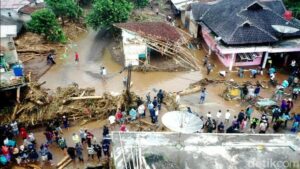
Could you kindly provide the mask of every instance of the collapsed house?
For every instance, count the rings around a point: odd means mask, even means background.
[[[124,62],[125,66],[132,65],[141,65],[150,63],[150,51],[154,50],[160,53],[161,55],[170,57],[170,58],[175,60],[176,62],[184,67],[188,67],[193,69],[198,70],[200,66],[197,58],[191,53],[187,47],[189,43],[189,36],[184,32],[180,30],[175,27],[163,22],[145,22],[141,23],[121,23],[114,25],[122,30]]]
[[[266,134],[262,135],[250,134],[244,134],[198,133],[188,134],[168,132],[127,132],[123,133],[117,132],[112,132],[112,155],[116,169],[157,169],[161,168],[176,169],[181,169],[224,168],[242,168],[246,169],[255,168],[300,168],[299,158],[300,154],[300,135],[276,134]]]

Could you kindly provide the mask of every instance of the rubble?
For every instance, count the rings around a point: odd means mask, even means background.
[[[58,87],[55,93],[50,95],[47,90],[41,87],[42,83],[39,84],[34,82],[28,84],[28,89],[27,93],[23,99],[20,104],[15,105],[10,116],[2,116],[1,124],[17,120],[21,123],[32,126],[36,125],[41,124],[52,119],[65,115],[71,119],[69,120],[81,120],[85,123],[91,120],[102,119],[106,119],[110,115],[115,112],[118,107],[128,108],[131,107],[137,107],[137,103],[138,97],[134,93],[130,93],[131,101],[130,103],[125,92],[120,95],[114,96],[109,93],[105,93],[101,96],[94,96],[95,92],[94,88],[87,88],[83,89],[79,88],[77,84],[73,84],[69,86],[64,88]]]
[[[7,112],[9,113],[0,115],[1,120],[1,124],[9,123],[15,120],[27,126],[34,126],[41,125],[56,118],[59,118],[65,115],[71,120],[77,121],[79,125],[83,125],[93,120],[106,120],[110,115],[114,115],[118,107],[119,108],[124,108],[127,110],[133,107],[138,107],[138,102],[140,102],[140,97],[131,91],[129,100],[125,91],[119,95],[114,95],[109,93],[105,93],[100,96],[95,96],[95,88],[81,88],[75,83],[72,84],[66,87],[58,87],[54,93],[49,94],[49,90],[42,87],[45,82],[40,83],[34,82],[28,82],[28,88],[23,99]],[[140,131],[160,131],[164,130],[163,126],[150,123],[144,120],[139,120],[128,124]],[[167,110],[176,110],[179,106],[175,100],[176,94],[164,92],[164,104]]]

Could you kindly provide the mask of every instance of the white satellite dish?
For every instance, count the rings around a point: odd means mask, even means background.
[[[299,31],[299,29],[293,27],[281,25],[271,25],[273,29],[274,29],[278,32],[283,33],[294,33]]]
[[[192,113],[190,113],[186,111],[171,111],[173,112],[168,112],[162,116],[162,123],[168,128],[173,131],[177,132],[186,133],[193,133],[200,130],[203,126],[203,122],[199,117]]]

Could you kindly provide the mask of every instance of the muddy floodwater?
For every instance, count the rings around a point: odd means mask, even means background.
[[[123,66],[115,62],[111,57],[110,53],[106,47],[110,42],[111,36],[105,31],[96,32],[91,30],[82,39],[70,44],[70,48],[66,49],[66,55],[62,56],[56,56],[57,64],[52,67],[45,75],[41,77],[39,81],[46,81],[45,87],[52,89],[54,89],[60,86],[62,87],[75,82],[81,87],[94,87],[96,90],[96,94],[100,94],[104,92],[110,92],[119,93],[124,90],[123,79],[127,75],[127,71],[120,72],[123,68]],[[167,91],[178,91],[187,87],[191,83],[200,80],[202,77],[199,71],[191,72],[188,72],[132,72],[132,90],[137,93],[143,95],[148,91],[155,89],[163,89]],[[107,75],[104,80],[100,75],[100,66],[104,66],[107,70]],[[76,50],[79,54],[79,63],[75,63],[75,54]]]

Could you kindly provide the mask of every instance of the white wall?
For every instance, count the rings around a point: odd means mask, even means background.
[[[198,32],[198,24],[194,21],[193,16],[191,11],[190,13],[190,17],[189,30],[190,34],[195,38],[197,38]]]
[[[147,54],[147,46],[146,44],[141,37],[131,32],[124,30],[122,30],[123,44],[123,50],[124,54],[125,66],[127,66],[130,64],[135,65],[139,65],[139,54]]]

